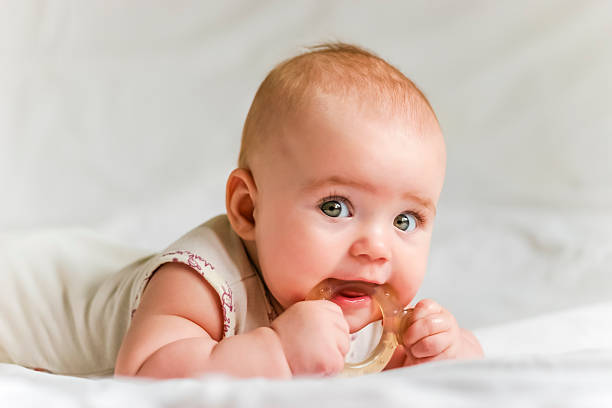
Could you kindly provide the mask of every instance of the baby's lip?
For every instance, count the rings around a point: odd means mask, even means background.
[[[366,282],[361,282],[345,281],[342,287],[338,288],[331,299],[345,303],[358,304],[371,300],[373,293],[373,288],[377,285]]]
[[[364,280],[349,280],[333,278],[328,278],[321,282],[312,289],[306,297],[306,299],[325,299],[332,300],[332,298],[341,299],[348,301],[354,302],[358,300],[365,300],[370,299],[374,296],[381,284],[377,282],[373,282]]]
[[[363,293],[347,293],[342,291],[337,293],[329,300],[337,304],[343,308],[347,310],[351,310],[355,308],[359,308],[370,305],[372,301],[372,297],[367,294]]]
[[[338,282],[338,284],[347,285],[355,284],[356,285],[379,286],[385,284],[387,280],[381,279],[376,279],[374,275],[366,272],[357,271],[354,273],[339,273],[337,278],[329,278],[326,280]]]

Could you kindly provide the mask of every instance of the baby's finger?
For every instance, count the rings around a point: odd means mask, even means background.
[[[450,330],[452,323],[444,313],[436,313],[414,321],[402,334],[403,344],[407,347],[409,347],[425,337]]]
[[[343,315],[343,312],[341,307],[335,303],[331,301],[327,300],[318,300],[315,302],[321,302],[323,308],[335,314],[339,315]]]
[[[450,332],[442,332],[423,338],[409,348],[411,355],[417,359],[435,356],[442,353],[452,345]]]
[[[350,336],[346,335],[348,336],[340,335],[342,336],[338,336],[337,341],[340,353],[344,356],[350,351],[350,344],[351,346]]]
[[[438,313],[442,312],[443,308],[436,302],[430,299],[423,299],[416,304],[414,308],[412,317],[413,321],[415,321],[424,317],[431,314]]]
[[[440,353],[436,355],[428,357],[420,358],[412,358],[413,364],[420,364],[429,362],[446,360],[453,359],[457,358],[456,348],[453,344],[444,350]]]
[[[341,307],[334,303],[330,301],[324,300],[318,300],[314,302],[321,302],[322,307],[325,312],[326,317],[333,321],[334,326],[344,333],[349,333],[350,329],[349,325],[345,318]]]
[[[340,318],[335,320],[334,322],[334,326],[343,333],[346,333],[348,338],[349,331],[350,333],[350,328],[347,321],[342,317]]]

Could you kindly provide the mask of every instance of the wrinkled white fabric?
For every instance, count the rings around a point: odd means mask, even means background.
[[[133,408],[202,407],[228,408],[234,407],[269,408],[353,407],[358,408],[430,407],[435,408],[462,407],[478,408],[531,407],[603,407],[612,406],[612,349],[556,355],[499,357],[475,361],[448,361],[398,369],[387,372],[346,379],[334,378],[306,378],[287,381],[275,381],[258,378],[245,380],[216,376],[206,376],[201,378],[160,381],[125,379],[88,379],[52,375],[36,372],[12,365],[0,364],[0,394],[7,405],[15,408],[38,406],[54,408],[128,406]]]

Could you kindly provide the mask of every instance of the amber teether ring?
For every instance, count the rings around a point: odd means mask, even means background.
[[[359,281],[345,281],[334,279],[327,279],[315,286],[307,296],[307,300],[330,300],[338,294],[344,291],[354,291],[370,296],[379,307],[382,314],[382,334],[378,344],[365,360],[357,363],[350,363],[346,362],[343,371],[339,374],[344,377],[349,377],[381,371],[388,363],[401,339],[401,334],[409,322],[411,310],[405,310],[399,306],[395,295],[388,285],[380,285]]]

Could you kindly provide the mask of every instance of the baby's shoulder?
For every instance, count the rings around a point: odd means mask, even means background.
[[[218,341],[223,337],[223,311],[219,295],[213,286],[190,266],[181,263],[174,262],[163,264],[151,278],[143,294],[137,314],[156,315],[170,315],[185,318],[203,329],[214,339]],[[138,319],[135,314],[134,319]]]

